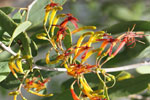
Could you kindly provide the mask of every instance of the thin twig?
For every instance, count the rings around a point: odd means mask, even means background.
[[[115,72],[128,70],[135,69],[139,67],[148,66],[149,65],[150,67],[150,62],[142,62],[144,63],[140,63],[129,65],[119,67],[111,68],[102,68],[102,70],[105,70],[107,72]],[[34,65],[33,68],[34,69],[36,69],[48,71],[54,71],[65,72],[68,70],[64,68],[51,68],[42,66],[38,66]]]
[[[18,55],[16,54],[18,53],[16,53],[9,47],[8,47],[5,45],[0,41],[0,46],[5,50],[14,56]]]
[[[112,68],[102,68],[102,70],[105,70],[107,72],[112,72],[123,71],[127,70],[136,69],[138,67],[144,66],[148,66],[149,65],[150,67],[150,62],[141,62],[143,63],[139,63],[130,65],[123,66]],[[64,68],[52,68],[41,66],[33,65],[33,67],[31,68],[36,69],[48,71],[54,71],[65,72],[68,70]],[[9,47],[8,47],[5,45],[0,41],[0,46],[5,50],[14,56],[18,55],[16,54],[18,53],[16,53]]]

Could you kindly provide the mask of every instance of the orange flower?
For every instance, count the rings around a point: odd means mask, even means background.
[[[51,3],[47,5],[46,4],[45,11],[44,24],[45,25],[46,25],[50,11],[52,10],[50,22],[49,23],[51,27],[52,22],[57,11],[57,10],[61,10],[64,9],[60,6],[59,5],[58,3],[55,3],[51,0]]]
[[[46,88],[45,83],[46,83],[50,80],[49,79],[45,79],[42,83],[40,80],[39,81],[37,77],[35,77],[31,80],[27,78],[25,82],[25,86],[24,86],[27,90],[34,89],[36,89],[34,90],[38,92]]]
[[[71,86],[70,90],[73,98],[75,100],[80,100],[78,96],[76,94],[74,90],[73,85],[74,85],[76,81],[74,81]]]
[[[46,88],[45,83],[47,83],[49,81],[49,77],[48,79],[45,79],[41,82],[42,81],[38,80],[38,77],[35,77],[30,80],[29,78],[26,78],[25,83],[25,84],[24,88],[28,90],[27,91],[35,95],[47,97],[49,96],[53,96],[53,94],[43,94],[37,93]],[[34,90],[34,91],[33,92],[33,90]]]
[[[69,17],[65,18],[65,20],[59,25],[65,27],[66,27],[67,24],[70,20],[71,22],[75,27],[77,29],[78,28],[77,21],[78,23],[78,19],[72,16],[72,14],[65,14]]]
[[[84,73],[92,72],[91,71],[91,69],[95,67],[96,67],[96,65],[92,65],[86,64],[88,65],[76,64],[70,64],[69,66],[66,64],[64,64],[65,68],[67,69],[67,73],[72,76],[75,77],[76,77]]]
[[[102,100],[106,97],[103,95],[103,90],[98,91],[100,92],[94,91],[92,89],[87,82],[83,75],[79,77],[81,85],[82,91],[90,100]]]
[[[52,25],[58,27],[59,29],[57,32],[57,39],[56,40],[57,42],[63,40],[64,38],[67,34],[66,30],[69,29],[67,27],[59,25]]]

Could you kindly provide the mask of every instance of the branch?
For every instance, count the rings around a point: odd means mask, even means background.
[[[112,72],[123,71],[138,68],[136,67],[146,66],[150,65],[150,62],[141,62],[143,63],[139,63],[130,65],[124,66],[113,68],[101,68],[107,72]],[[52,68],[41,66],[33,65],[33,67],[31,68],[36,69],[48,71],[54,71],[65,72],[68,70],[65,68]],[[10,53],[14,56],[15,56],[18,54],[14,52],[11,48],[6,46],[0,41],[0,46],[5,50]]]
[[[0,41],[0,46],[5,50],[14,56],[18,55],[16,54],[18,53],[16,53],[9,47],[8,47],[5,45]]]
[[[141,67],[150,65],[150,62],[142,62],[144,63],[139,63],[125,66],[118,67],[112,68],[102,68],[102,70],[105,70],[107,72],[113,72],[122,71],[134,69],[138,67]],[[54,71],[65,72],[68,70],[64,68],[51,68],[42,66],[38,66],[34,65],[33,68],[34,69],[36,69],[48,71]]]

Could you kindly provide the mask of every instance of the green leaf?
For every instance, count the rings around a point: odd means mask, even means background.
[[[22,18],[21,12],[19,11],[15,13],[12,18],[16,23],[20,23]]]
[[[29,6],[29,11],[28,20],[32,22],[32,27],[38,26],[38,25],[43,23],[44,18],[45,14],[45,9],[44,9],[46,5],[50,3],[50,0],[34,0],[32,4],[30,5]],[[65,2],[65,0],[52,0],[55,2],[61,4],[59,5],[63,5]]]
[[[141,74],[150,74],[150,66],[141,66],[137,68],[136,67],[136,71]]]
[[[9,61],[11,56],[12,56],[9,52],[5,51],[2,51],[0,54],[0,62],[2,62]],[[18,52],[19,47],[16,45],[10,48],[15,52]]]
[[[3,30],[9,33],[9,35],[13,35],[12,34],[16,28],[17,26],[17,24],[8,16],[3,12],[0,10],[0,23],[1,21],[0,26],[3,28],[1,29],[5,29]],[[22,44],[22,48],[23,46],[22,51],[23,56],[26,55],[27,55],[31,56],[32,54],[31,55],[31,50],[30,45],[31,41],[27,34],[28,33],[23,32],[23,34],[20,34],[17,38],[16,36],[16,40],[20,40]],[[33,65],[31,64],[32,60],[30,58],[27,62],[31,65],[29,66]],[[29,23],[28,21],[27,23]]]
[[[5,14],[9,14],[15,10],[15,8],[13,7],[1,7],[0,10],[2,10]]]
[[[144,74],[146,75],[141,75],[137,77],[125,80],[120,81],[119,80],[113,88],[110,88],[109,93],[111,96],[111,98],[116,97],[127,96],[131,94],[135,94],[140,92],[144,90],[148,87],[148,85],[150,82],[150,74]],[[115,100],[114,98],[113,100]]]
[[[17,27],[14,31],[11,38],[10,43],[12,43],[12,42],[17,36],[23,32],[28,28],[31,26],[31,22],[27,21],[24,22],[17,26]]]
[[[0,9],[0,25],[2,28],[4,30],[10,34],[11,36],[17,26],[17,24],[8,16],[2,11]]]
[[[65,37],[63,41],[64,45],[66,48],[67,49],[71,47],[72,45],[72,36],[70,30],[67,30],[67,34],[68,33]]]
[[[143,50],[136,59],[139,59],[141,62],[140,58],[144,59],[142,60],[145,61],[149,61],[150,59],[150,55],[149,57],[150,53],[150,46],[149,46]],[[141,74],[150,74],[150,66],[146,65],[148,66],[141,66],[137,68],[136,69],[137,72]]]
[[[125,22],[121,22],[117,24],[115,24],[107,28],[103,29],[103,30],[108,32],[109,33],[115,34],[123,32],[127,32],[129,27],[131,29],[132,29],[134,24],[136,24],[136,25],[134,29],[134,31],[150,31],[150,21],[129,21]]]
[[[9,68],[7,60],[6,62],[0,62],[0,82],[4,80],[8,75],[10,71]]]
[[[32,39],[31,41],[31,45],[30,43],[32,54],[32,56],[36,56],[38,51],[38,48],[36,44]]]
[[[146,47],[142,52],[140,52],[137,58],[137,59],[144,58],[142,59],[147,61],[148,59],[148,62],[150,58],[149,54],[150,56],[150,46]]]
[[[13,89],[19,86],[20,82],[19,80],[14,77],[12,73],[10,73],[5,80],[3,80],[0,84],[0,86],[6,89]],[[19,77],[21,77],[20,74]]]
[[[3,40],[2,35],[3,37],[4,31],[0,26],[0,40]]]

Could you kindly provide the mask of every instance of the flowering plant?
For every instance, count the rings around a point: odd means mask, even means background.
[[[32,94],[44,97],[51,97],[55,99],[60,98],[56,97],[60,93],[45,93],[48,89],[46,85],[51,82],[52,72],[58,71],[58,73],[61,71],[66,71],[68,76],[71,76],[73,80],[69,86],[70,95],[73,100],[110,100],[109,91],[111,95],[115,91],[119,91],[117,87],[121,88],[121,84],[132,83],[135,79],[135,82],[139,81],[144,78],[149,76],[149,74],[143,75],[137,77],[132,75],[128,72],[125,72],[125,70],[134,68],[138,67],[118,67],[122,69],[112,68],[104,68],[108,66],[112,66],[109,62],[119,62],[123,61],[122,58],[127,58],[120,55],[125,55],[130,51],[135,50],[137,46],[140,46],[140,53],[143,49],[147,49],[149,47],[149,43],[145,37],[148,37],[149,35],[144,34],[145,28],[137,29],[143,24],[150,25],[150,23],[142,21],[140,22],[125,22],[128,29],[120,32],[122,34],[112,35],[114,29],[120,25],[124,25],[124,23],[117,24],[109,28],[104,29],[100,31],[96,31],[96,26],[79,26],[80,20],[70,13],[60,13],[63,9],[63,1],[44,0],[46,1],[35,0],[32,4],[29,5],[27,9],[21,9],[11,18],[7,15],[8,13],[4,10],[0,10],[0,19],[1,21],[0,26],[2,31],[1,33],[0,46],[2,47],[2,51],[1,56],[6,55],[5,50],[9,54],[3,58],[0,63],[1,63],[0,67],[2,70],[0,73],[5,75],[0,76],[0,86],[9,89],[17,87],[17,90],[9,93],[9,95],[14,95],[14,100],[18,99],[17,98],[19,94],[23,100],[27,100],[22,93],[21,88],[23,88],[28,92]],[[46,55],[42,54],[45,60],[38,61],[34,59],[38,54],[38,49],[44,44],[48,45],[48,49]],[[148,86],[134,91],[130,94],[136,93],[147,88],[148,87],[149,80],[140,85]],[[78,42],[72,42],[72,38],[77,32],[81,34],[77,41]],[[90,64],[88,60],[92,57],[93,55],[96,61],[91,61],[95,64]],[[11,12],[14,8],[4,8]],[[118,32],[118,29],[115,29],[116,33]],[[91,76],[95,80],[90,79]],[[42,9],[41,12],[37,10]],[[108,73],[110,72],[117,72],[115,73]],[[73,88],[76,87],[77,91]],[[41,6],[37,5],[41,3]],[[149,32],[150,28],[147,28]],[[45,62],[41,64],[41,61]],[[13,86],[12,82],[15,82]],[[118,60],[117,56],[120,58]],[[141,63],[144,65],[146,63]],[[73,25],[73,27],[69,26]]]

